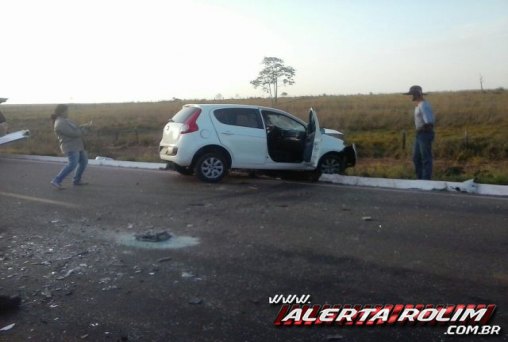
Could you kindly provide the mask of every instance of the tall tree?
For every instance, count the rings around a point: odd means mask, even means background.
[[[263,91],[268,92],[273,103],[277,103],[279,86],[291,85],[294,84],[295,69],[292,67],[284,65],[284,61],[282,59],[275,57],[264,57],[262,62],[263,68],[256,79],[250,82],[255,88],[262,87]]]

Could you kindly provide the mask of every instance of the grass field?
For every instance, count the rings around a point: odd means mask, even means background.
[[[342,131],[348,143],[356,143],[360,159],[356,167],[348,170],[348,174],[375,177],[400,178],[414,178],[411,153],[414,136],[413,107],[409,97],[396,94],[377,95],[328,96],[308,97],[281,97],[276,107],[289,112],[307,121],[308,108],[312,107],[317,110],[321,126]],[[433,106],[437,119],[434,152],[435,158],[434,179],[459,181],[474,178],[480,183],[508,184],[508,91],[500,89],[489,91],[438,92],[426,96]],[[94,129],[86,138],[87,147],[91,158],[105,156],[123,160],[158,161],[158,145],[164,123],[186,103],[209,103],[214,101],[189,100],[151,103],[88,104],[70,104],[70,118],[78,122],[94,121]],[[0,147],[0,152],[45,155],[60,155],[49,117],[56,105],[13,105],[3,104],[0,108],[9,121],[10,130],[31,129],[32,137],[27,141]],[[224,100],[219,102],[271,106],[270,99],[254,98],[238,100]]]

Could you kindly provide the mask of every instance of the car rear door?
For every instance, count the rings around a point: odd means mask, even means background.
[[[220,142],[232,153],[232,167],[247,167],[250,165],[256,166],[265,163],[267,156],[267,145],[266,132],[264,128],[259,110],[255,108],[243,108],[229,107],[214,110],[211,116],[213,124],[217,132]]]

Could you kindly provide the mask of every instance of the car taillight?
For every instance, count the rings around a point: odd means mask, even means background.
[[[201,112],[201,109],[197,108],[196,109],[196,110],[190,117],[186,119],[181,128],[181,132],[179,133],[184,134],[194,132],[199,130],[199,128],[196,122]]]

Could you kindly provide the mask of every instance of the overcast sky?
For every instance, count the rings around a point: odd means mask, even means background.
[[[43,0],[2,0],[0,18],[1,43],[0,48],[0,97],[9,97],[9,103],[52,103],[158,101],[175,98],[190,99],[211,99],[220,93],[226,98],[258,96],[265,96],[260,89],[254,89],[250,84],[262,67],[261,62],[264,56],[277,56],[296,69],[295,85],[280,89],[291,96],[329,94],[388,93],[407,91],[412,84],[420,84],[427,91],[479,89],[481,74],[486,88],[508,87],[508,0],[430,0],[422,1],[400,0],[194,0]]]

